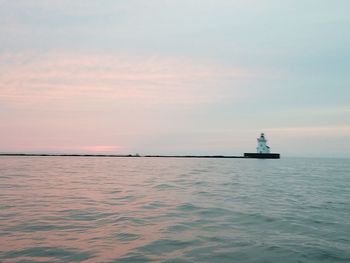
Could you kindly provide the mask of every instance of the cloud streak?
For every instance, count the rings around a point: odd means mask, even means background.
[[[1,92],[0,97],[3,101],[14,102],[31,101],[35,102],[47,100],[81,98],[81,97],[110,98],[129,100],[148,101],[152,103],[199,103],[222,99],[228,96],[239,96],[239,90],[234,87],[243,79],[267,77],[265,72],[256,72],[245,69],[235,68],[226,68],[208,63],[197,62],[186,59],[154,57],[139,57],[112,55],[90,54],[32,54],[6,54],[0,55],[1,62],[0,67],[0,78]],[[232,86],[228,87],[227,80]]]

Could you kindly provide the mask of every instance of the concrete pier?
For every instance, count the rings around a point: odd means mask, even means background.
[[[248,158],[265,159],[280,159],[280,154],[276,153],[244,153],[244,158]]]

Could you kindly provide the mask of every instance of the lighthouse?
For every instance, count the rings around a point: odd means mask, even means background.
[[[280,154],[278,153],[270,153],[270,147],[266,144],[267,142],[266,138],[264,133],[261,133],[259,138],[257,138],[257,146],[256,148],[257,152],[255,153],[244,153],[244,158],[248,158],[267,159],[280,159]]]
[[[266,145],[267,140],[266,139],[264,133],[261,133],[260,138],[257,138],[258,143],[257,148],[257,153],[270,153],[270,147]]]

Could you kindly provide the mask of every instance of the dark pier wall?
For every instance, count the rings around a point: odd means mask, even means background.
[[[280,159],[280,154],[276,153],[244,153],[244,157],[246,158],[250,158],[265,159]]]

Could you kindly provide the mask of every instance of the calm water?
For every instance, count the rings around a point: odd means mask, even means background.
[[[7,262],[220,262],[350,262],[350,161],[345,159],[287,159],[276,160],[122,158],[39,157],[0,157],[0,262]]]

